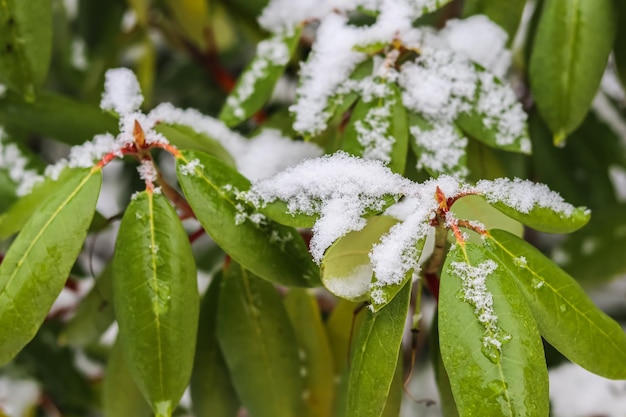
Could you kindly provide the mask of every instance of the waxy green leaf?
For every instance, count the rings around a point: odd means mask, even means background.
[[[429,343],[431,343],[431,362],[434,370],[435,378],[438,390],[441,409],[443,417],[459,417],[456,405],[451,388],[449,378],[444,366],[440,348],[439,335],[438,313],[436,311],[431,324],[429,335]]]
[[[98,277],[93,287],[90,291],[81,301],[74,315],[67,323],[59,338],[59,343],[69,345],[75,347],[85,347],[97,342],[102,335],[110,326],[113,322],[115,318],[112,301],[112,268],[110,262]]]
[[[123,348],[135,381],[158,417],[169,417],[180,399],[189,381],[193,366],[199,307],[195,263],[188,238],[175,211],[166,198],[160,194],[145,191],[136,195],[129,205],[122,220],[116,242],[113,263],[113,300]]]
[[[43,83],[47,76],[51,56],[52,36],[52,6],[49,0],[5,0],[0,3],[0,42],[2,46],[0,54],[0,83],[4,84],[18,92],[29,101],[35,101],[35,88]]]
[[[156,131],[162,134],[174,145],[180,149],[199,150],[205,152],[218,158],[227,164],[232,167],[236,167],[235,161],[230,153],[224,148],[220,142],[202,133],[198,133],[193,129],[187,126],[182,125],[159,123],[155,128]]]
[[[507,32],[509,45],[512,43],[519,26],[526,0],[509,0],[505,1],[499,0],[465,0],[463,8],[463,17],[481,14],[485,15],[500,26]]]
[[[81,249],[94,213],[101,182],[101,170],[82,169],[75,171],[62,182],[58,190],[43,202],[11,245],[0,265],[0,328],[9,331],[0,341],[0,365],[7,363],[32,339],[44,320],[54,301],[62,289],[70,271]]]
[[[468,243],[463,246],[459,245],[448,253],[442,272],[438,306],[440,347],[444,365],[449,377],[453,394],[460,416],[520,416],[547,417],[549,413],[548,378],[541,339],[534,319],[526,300],[507,270],[490,258],[489,254],[483,247]]]
[[[213,277],[201,304],[194,366],[190,384],[190,390],[192,401],[192,409],[197,417],[236,417],[240,406],[237,395],[233,386],[229,372],[217,338],[218,302],[222,280],[222,276],[220,272]]]
[[[47,177],[42,183],[36,185],[31,193],[19,199],[4,213],[0,217],[0,240],[5,239],[20,231],[31,217],[47,198],[60,190],[68,179],[78,175],[81,170],[77,169],[63,170],[57,181]]]
[[[305,289],[293,288],[288,293],[284,300],[285,307],[295,333],[296,340],[299,348],[301,363],[301,373],[303,377],[304,401],[306,407],[303,416],[314,417],[326,417],[332,414],[335,392],[334,385],[328,382],[334,380],[334,373],[332,355],[327,335],[322,322],[321,315],[316,298]]]
[[[476,188],[478,195],[482,195],[487,201],[492,206],[513,219],[525,225],[542,232],[551,233],[569,233],[577,230],[587,224],[591,216],[591,212],[585,207],[575,207],[564,201],[559,194],[551,190],[546,186],[517,178],[513,180],[501,178],[492,181],[479,181]]]
[[[250,182],[235,170],[216,158],[198,151],[183,151],[177,159],[177,176],[183,191],[202,226],[221,248],[234,259],[255,274],[270,281],[290,286],[319,286],[319,272],[317,266],[313,263],[303,239],[295,229],[278,224],[253,211],[239,195],[250,188]]]
[[[583,120],[597,91],[612,48],[616,30],[614,5],[612,0],[580,0],[573,2],[569,0],[545,0],[533,45],[529,71],[531,88],[539,111],[554,135],[555,144],[562,144],[568,134],[577,128]]]
[[[231,374],[234,386],[242,403],[254,417],[297,417],[302,415],[303,400],[302,402],[303,389],[296,338],[282,301],[276,290],[270,283],[255,276],[234,261],[225,269],[218,310],[218,339]]]
[[[147,417],[152,416],[152,411],[134,380],[130,372],[128,362],[122,349],[120,340],[118,339],[111,350],[107,364],[103,386],[102,403],[104,415],[106,417],[130,416],[136,417]]]
[[[27,131],[32,131],[70,145],[77,145],[92,139],[94,135],[108,133],[115,134],[119,131],[117,119],[110,114],[102,112],[98,107],[82,102],[77,101],[71,98],[47,91],[40,91],[37,100],[31,104],[14,94],[8,93],[6,97],[0,98],[0,122],[9,126],[14,125]]]
[[[398,356],[409,306],[411,291],[411,282],[407,281],[397,296],[392,300],[386,308],[375,313],[368,309],[365,313],[365,317],[354,342],[348,385],[348,392],[346,410],[346,416],[375,417],[380,417],[384,411],[398,361]]]
[[[369,219],[366,226],[361,231],[352,231],[335,242],[326,252],[322,261],[321,270],[322,283],[330,292],[339,297],[352,301],[364,301],[369,298],[370,286],[373,272],[369,256],[374,244],[378,243],[380,239],[398,220],[388,216],[377,216]]]
[[[284,32],[278,33],[266,40],[260,42],[257,46],[256,55],[241,75],[233,90],[228,97],[218,118],[230,127],[237,125],[254,115],[269,99],[277,82],[283,73],[298,44],[302,30],[302,25],[297,26]]]
[[[487,237],[488,249],[499,261],[500,265],[507,270],[508,280],[515,278],[529,305],[542,336],[569,359],[592,372],[608,378],[619,379],[626,379],[626,335],[620,325],[596,307],[576,281],[535,248],[522,239],[501,230],[492,230]]]
[[[370,101],[359,100],[355,106],[350,117],[350,121],[346,127],[343,142],[342,149],[349,153],[369,159],[377,159],[385,162],[392,171],[402,174],[404,172],[408,147],[408,136],[407,113],[402,101],[400,90],[395,84],[380,78],[377,83],[383,86],[386,93],[381,97],[372,97]]]

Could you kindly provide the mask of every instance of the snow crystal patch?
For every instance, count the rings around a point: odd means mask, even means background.
[[[462,20],[458,19],[447,20],[445,27],[439,33],[453,51],[463,54],[473,61],[486,68],[500,78],[504,77],[511,64],[512,54],[506,47],[508,35],[503,29],[484,15],[475,15]]]
[[[467,167],[462,164],[462,160],[466,155],[466,149],[468,142],[467,138],[461,134],[452,124],[444,123],[437,123],[430,129],[423,129],[418,126],[411,126],[410,132],[421,151],[417,159],[417,168],[420,169],[424,168],[435,173],[447,173],[459,178],[467,177],[468,171]]]
[[[137,166],[137,170],[141,179],[148,183],[153,183],[157,181],[158,175],[154,166],[153,162],[149,160],[142,160],[140,165]]]
[[[496,128],[496,144],[501,146],[512,145],[525,134],[527,115],[518,101],[512,89],[502,84],[491,74],[482,71],[479,75],[480,82],[478,103],[476,109],[483,117],[483,124],[488,128]],[[531,141],[527,138],[522,138],[520,145],[520,150],[527,154],[531,152]]]
[[[449,272],[461,279],[463,292],[464,301],[470,303],[474,308],[474,313],[481,324],[485,329],[483,337],[483,344],[484,352],[490,359],[495,360],[500,352],[503,344],[512,338],[498,326],[498,318],[493,307],[493,296],[488,290],[486,284],[486,280],[497,268],[497,264],[492,260],[487,260],[475,266],[470,265],[465,262],[452,262],[449,267]]]
[[[180,171],[182,175],[187,176],[193,176],[197,175],[196,170],[197,168],[204,169],[204,166],[200,163],[199,159],[193,159],[187,162],[187,163],[180,166]]]
[[[405,106],[423,115],[430,120],[452,121],[461,113],[471,110],[470,102],[474,96],[478,78],[473,66],[466,60],[449,50],[424,47],[421,56],[414,62],[408,62],[402,66],[398,81],[403,90],[402,98]]]
[[[401,195],[409,191],[413,186],[412,182],[398,175],[394,174],[379,161],[362,159],[350,156],[342,151],[330,156],[306,160],[279,173],[273,177],[255,182],[245,198],[256,207],[262,207],[266,204],[278,199],[286,202],[289,212],[293,214],[300,213],[308,215],[320,214],[320,216],[313,229],[314,233],[311,243],[311,252],[316,261],[320,262],[324,252],[335,240],[353,230],[361,230],[366,223],[362,216],[369,210],[383,210],[386,196]]]
[[[436,203],[428,205],[416,205],[415,210],[406,220],[393,226],[387,234],[383,235],[380,242],[373,247],[369,255],[377,281],[377,285],[382,286],[387,285],[400,284],[411,269],[417,272],[421,269],[418,263],[421,251],[418,242],[425,240],[431,228],[429,222],[432,215],[432,209],[436,207]]]
[[[111,110],[121,115],[129,114],[138,110],[143,102],[143,96],[137,79],[132,71],[126,68],[118,68],[114,69],[109,69],[105,74],[105,87],[100,104],[100,107],[104,110]]]
[[[568,217],[572,215],[575,207],[565,201],[558,193],[551,190],[545,185],[517,178],[512,180],[507,178],[501,178],[494,180],[482,180],[478,182],[475,188],[478,192],[483,194],[489,203],[501,203],[521,213],[527,214],[536,207],[549,209],[563,216]]]

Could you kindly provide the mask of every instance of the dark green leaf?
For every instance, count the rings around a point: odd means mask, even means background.
[[[97,342],[104,332],[108,329],[115,319],[112,302],[112,270],[110,262],[97,279],[95,284],[91,290],[81,302],[77,310],[74,315],[67,324],[59,339],[60,343],[69,345],[75,347],[84,347]]]
[[[369,295],[373,272],[369,256],[373,246],[380,241],[381,236],[388,232],[391,227],[398,222],[395,218],[387,216],[377,216],[369,219],[366,226],[361,231],[352,231],[335,242],[326,252],[322,260],[321,270],[322,274],[322,282],[327,289],[336,296],[352,301],[363,301],[369,299]]]
[[[334,380],[334,373],[332,355],[327,335],[323,325],[320,312],[316,298],[304,289],[295,288],[290,290],[284,300],[285,307],[295,333],[296,340],[299,348],[303,378],[305,410],[302,416],[315,417],[325,417],[331,415],[334,403],[335,387],[328,382]]]
[[[346,416],[375,417],[380,417],[384,410],[398,361],[398,356],[409,306],[411,291],[411,281],[407,281],[397,296],[391,301],[387,307],[375,313],[367,308],[364,320],[355,339],[350,370],[346,411]]]
[[[542,336],[569,359],[590,371],[607,378],[626,379],[626,335],[620,326],[595,306],[579,285],[568,275],[531,245],[521,239],[504,231],[494,230],[488,235],[489,251],[497,257],[501,266],[506,269],[510,278],[515,277],[531,309]]]
[[[148,417],[152,415],[151,409],[139,389],[132,376],[123,350],[121,346],[121,341],[117,340],[111,350],[107,365],[103,386],[103,391],[102,404],[105,417],[118,417],[123,416],[144,417]]]
[[[548,378],[541,339],[531,312],[523,295],[508,270],[494,262],[483,247],[467,243],[449,251],[442,271],[438,310],[439,314],[439,333],[441,353],[460,416],[520,416],[547,417],[549,413]]]
[[[0,169],[0,213],[5,212],[17,199],[16,191],[17,187],[16,185],[9,175],[9,172],[5,169]]]
[[[193,411],[197,417],[233,417],[237,416],[240,404],[233,386],[229,372],[217,340],[218,302],[222,280],[221,272],[213,278],[201,304],[195,360],[190,383],[190,389]]]
[[[268,101],[278,80],[283,73],[298,44],[301,35],[302,25],[277,34],[266,40],[262,41],[258,44],[255,57],[240,76],[237,83],[227,99],[219,117],[227,125],[232,127],[251,117]]]
[[[403,368],[402,351],[400,351],[399,356],[387,399],[384,409],[380,417],[398,417],[400,414],[404,389]]]
[[[218,311],[218,338],[235,387],[242,403],[254,417],[297,417],[302,415],[303,403],[302,399],[303,389],[296,338],[281,299],[273,286],[269,283],[253,275],[235,262],[231,262],[225,271],[220,296]]]
[[[506,1],[498,0],[466,0],[463,9],[463,17],[481,14],[485,15],[500,26],[507,32],[509,45],[512,44],[514,38],[521,19],[526,0],[510,0]]]
[[[176,125],[160,123],[156,126],[155,130],[163,135],[174,145],[180,149],[199,150],[205,152],[218,158],[230,166],[235,167],[235,161],[229,152],[216,140],[202,133],[198,133],[193,129],[184,125]]]
[[[81,248],[94,212],[100,189],[101,179],[101,170],[82,169],[76,171],[64,181],[57,191],[48,198],[26,224],[21,232],[13,242],[0,266],[0,328],[10,329],[9,333],[0,340],[0,365],[4,364],[14,357],[35,335],[63,286]]]
[[[163,195],[147,191],[139,194],[130,202],[122,220],[116,242],[113,263],[113,301],[123,349],[135,381],[158,417],[169,417],[183,394],[192,372],[197,330],[199,303],[197,288],[195,263],[187,235],[175,211]]]
[[[408,137],[407,114],[402,102],[400,90],[395,84],[379,78],[376,82],[385,86],[385,93],[383,97],[372,97],[370,101],[359,100],[351,113],[350,122],[346,127],[342,149],[352,154],[369,159],[377,159],[386,163],[392,171],[402,174],[404,171],[408,146]]]
[[[583,120],[598,89],[613,44],[616,28],[613,0],[581,0],[574,2],[567,0],[545,0],[533,45],[529,72],[532,91],[539,110],[554,135],[555,144],[562,144],[568,134],[572,132]]]
[[[0,82],[17,91],[28,101],[33,101],[35,97],[35,89],[44,82],[47,76],[51,56],[52,36],[52,6],[50,0],[5,0],[0,5],[0,42],[2,46],[0,50]]]
[[[204,153],[195,151],[183,151],[177,159],[177,176],[183,191],[201,224],[208,233],[224,251],[252,272],[267,280],[290,286],[319,286],[319,270],[313,262],[301,237],[295,229],[277,224],[255,212],[242,200],[238,198],[240,193],[249,190],[250,182],[235,170],[218,159]]]
[[[109,133],[116,134],[118,130],[118,122],[112,115],[102,112],[99,108],[52,92],[42,91],[35,102],[29,103],[13,94],[7,94],[5,98],[0,98],[0,122],[7,125],[15,125],[28,131],[32,131],[70,145],[76,145],[92,139],[95,134]]]

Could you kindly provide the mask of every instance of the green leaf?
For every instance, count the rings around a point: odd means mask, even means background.
[[[85,103],[48,91],[41,91],[36,101],[32,103],[28,103],[14,94],[7,94],[5,98],[0,98],[0,122],[6,125],[15,125],[29,132],[36,132],[44,136],[53,138],[61,142],[71,145],[77,145],[92,139],[95,134],[109,133],[116,134],[118,130],[118,122],[111,114],[105,113],[95,106]]]
[[[326,417],[332,414],[335,392],[334,385],[328,383],[334,380],[334,373],[332,355],[327,335],[323,325],[320,311],[315,297],[304,289],[295,288],[290,290],[284,300],[285,307],[295,333],[296,340],[299,348],[303,381],[305,412],[301,415],[311,417]]]
[[[102,335],[110,326],[113,322],[115,318],[112,301],[112,270],[110,262],[96,280],[95,284],[91,290],[80,303],[74,315],[67,323],[59,338],[59,343],[69,345],[75,347],[85,347],[97,342]]]
[[[553,346],[569,359],[590,371],[607,378],[626,379],[626,335],[618,323],[613,320],[596,307],[576,281],[535,248],[523,240],[504,231],[494,230],[487,236],[489,244],[488,250],[499,259],[499,263],[506,269],[509,276],[516,278],[520,288],[529,304],[542,336]]]
[[[356,315],[360,305],[343,299],[340,299],[326,322],[326,330],[333,358],[332,362],[335,370],[335,375],[340,375],[342,371],[347,365],[348,354],[351,346],[351,331],[359,327],[363,315]]]
[[[174,145],[180,149],[199,150],[205,152],[218,158],[227,164],[232,167],[237,167],[232,156],[222,145],[219,141],[202,133],[199,133],[190,127],[184,125],[168,124],[161,123],[156,126],[155,130],[163,135]]]
[[[195,263],[187,235],[175,211],[164,196],[147,191],[139,194],[130,202],[122,220],[116,242],[113,263],[113,298],[122,344],[133,378],[158,417],[169,417],[180,399],[189,381],[192,372],[197,330],[199,303],[197,288]]]
[[[0,213],[5,212],[17,199],[16,191],[17,187],[15,183],[11,178],[7,169],[0,169]]]
[[[201,304],[194,366],[190,384],[190,390],[192,401],[192,409],[197,417],[233,417],[237,416],[240,404],[229,374],[224,357],[219,346],[217,337],[218,305],[222,276],[219,272],[212,280]]]
[[[531,87],[538,109],[554,135],[554,142],[558,145],[563,143],[567,135],[576,129],[583,120],[597,91],[612,48],[616,30],[615,13],[612,0],[581,0],[573,2],[569,0],[545,0],[533,45],[529,71]]]
[[[302,24],[298,26],[276,34],[270,38],[260,42],[257,46],[255,57],[240,76],[236,85],[228,97],[218,118],[230,127],[237,125],[254,115],[270,98],[275,86],[285,69],[299,42],[302,30]]]
[[[517,221],[499,211],[487,203],[482,197],[474,195],[469,195],[457,200],[453,205],[451,209],[457,219],[467,219],[476,220],[482,223],[486,229],[501,229],[506,230],[518,236],[523,236],[524,230],[523,225]],[[481,243],[482,239],[477,233],[472,233],[470,238],[473,243]]]
[[[28,101],[35,101],[35,89],[44,82],[47,76],[51,56],[52,36],[52,6],[49,0],[6,0],[0,3],[0,43],[2,47],[0,54],[0,82],[17,91]]]
[[[411,282],[407,281],[401,291],[387,307],[375,313],[368,309],[365,313],[365,317],[354,342],[348,385],[348,393],[346,411],[346,416],[375,417],[380,417],[385,408],[398,361],[398,357],[408,310],[411,292]]]
[[[4,213],[0,217],[0,240],[5,239],[20,231],[31,217],[47,198],[52,195],[57,193],[70,178],[80,175],[81,169],[65,169],[56,181],[48,177],[41,183],[36,185],[31,193],[19,199]]]
[[[510,0],[506,1],[496,0],[466,0],[463,7],[463,17],[481,14],[485,15],[504,29],[508,35],[508,45],[512,44],[521,19],[526,0]]]
[[[491,181],[479,181],[477,189],[490,205],[517,221],[538,231],[549,233],[569,233],[577,230],[587,224],[591,216],[590,210],[585,207],[574,207],[567,203],[557,194],[544,185],[518,179],[510,180],[502,178]]]
[[[531,312],[522,293],[506,269],[492,260],[485,248],[468,243],[463,246],[459,245],[448,253],[442,272],[438,311],[439,315],[439,333],[441,353],[460,416],[549,416],[548,377],[541,339]]]
[[[431,360],[435,375],[435,380],[437,385],[439,396],[439,400],[443,417],[459,417],[456,405],[451,388],[449,377],[445,369],[441,353],[439,339],[439,326],[438,313],[435,312],[431,325],[429,335],[429,342],[432,348],[431,353]]]
[[[271,284],[255,276],[234,261],[225,269],[218,308],[218,322],[217,326],[218,338],[235,387],[242,403],[254,417],[296,417],[302,415],[302,383],[296,338],[286,311],[276,290]]]
[[[475,99],[472,104],[472,109],[467,112],[460,113],[455,121],[459,128],[469,136],[493,148],[530,155],[532,147],[526,123],[526,115],[512,88],[477,64],[473,64],[479,79]]]
[[[380,97],[372,97],[368,102],[362,98],[357,103],[350,117],[350,121],[346,127],[342,149],[349,153],[369,159],[377,159],[385,162],[392,171],[402,174],[404,170],[408,148],[408,137],[407,114],[402,102],[400,89],[393,83],[383,79],[378,79],[374,82],[383,86],[385,93]]]
[[[322,282],[327,289],[336,296],[352,301],[364,301],[368,299],[373,272],[369,256],[374,244],[378,243],[380,239],[398,220],[388,216],[377,216],[369,219],[366,226],[361,231],[353,231],[339,239],[327,250],[322,260],[321,271]]]
[[[404,372],[402,356],[402,351],[400,351],[393,378],[391,384],[385,407],[380,417],[398,417],[400,414],[404,389],[404,381],[403,376]]]
[[[121,341],[118,339],[112,348],[110,354],[107,364],[103,386],[102,399],[102,404],[105,417],[133,416],[134,417],[148,417],[152,415],[151,408],[144,398],[136,383],[134,381],[129,369],[129,366],[121,346]]]
[[[221,248],[234,259],[255,274],[270,281],[290,286],[319,286],[319,270],[313,262],[301,237],[295,229],[278,224],[256,213],[242,200],[237,198],[240,193],[249,190],[250,182],[235,170],[216,158],[198,151],[182,151],[177,160],[177,176],[183,191],[202,226]]]
[[[617,73],[621,81],[622,86],[626,86],[626,5],[624,2],[616,1],[614,3],[617,14],[617,27],[613,50],[613,54],[615,61]]]
[[[61,291],[85,239],[89,225],[93,216],[101,182],[101,170],[82,169],[74,171],[72,175],[66,178],[57,191],[46,199],[13,242],[0,265],[0,328],[11,330],[0,341],[0,365],[7,363],[32,339],[44,320],[54,301]]]

